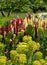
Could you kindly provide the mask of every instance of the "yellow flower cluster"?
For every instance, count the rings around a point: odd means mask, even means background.
[[[35,53],[35,58],[38,60],[42,58],[43,54],[39,51]]]
[[[40,46],[40,44],[35,42],[36,41],[33,41],[31,36],[27,36],[27,35],[23,37],[23,42],[19,42],[19,44],[17,44],[17,46],[16,50],[12,50],[10,51],[10,55],[11,61],[16,62],[17,62],[21,65],[23,65],[27,63],[27,56],[29,56],[29,58],[32,54],[33,56],[33,54],[36,50],[39,50]],[[43,54],[39,51],[37,51],[35,54],[35,62],[34,60],[33,65],[41,65],[45,64],[45,60],[43,59],[42,58]]]
[[[12,42],[12,39],[8,40],[11,42]]]
[[[46,64],[45,63],[45,60],[43,59],[38,60],[40,61],[42,65]]]
[[[10,53],[10,57],[12,62],[16,63],[17,61],[19,64],[23,64],[27,63],[26,54],[18,54],[16,50],[11,50]]]
[[[23,41],[25,42],[20,42],[17,46],[16,50],[18,53],[29,54],[34,54],[32,53],[36,51],[34,50],[39,50],[40,46],[40,44],[35,42],[36,41],[33,41],[31,36],[27,36],[27,35],[23,37]]]
[[[0,43],[0,47],[3,47],[5,45],[2,43]]]
[[[24,36],[24,32],[26,31],[22,30],[20,31],[22,32],[18,32],[18,36],[21,37],[19,36],[23,37]]]
[[[36,49],[37,51],[37,43],[31,40],[31,41],[28,42],[28,44],[29,54],[33,54],[33,51],[34,53]]]
[[[17,46],[16,50],[18,53],[31,54],[34,52],[36,51],[34,50],[39,50],[40,46],[40,44],[35,42],[36,41],[33,41],[31,36],[27,36],[27,35],[23,37],[23,42],[20,42]]]
[[[39,62],[41,61],[35,60],[32,65],[43,65]]]
[[[20,42],[17,46],[16,51],[19,53],[25,53],[25,55],[28,51],[28,48],[27,43],[23,42]]]
[[[0,65],[6,65],[6,60],[7,60],[6,56],[0,56]]]
[[[27,37],[27,35],[23,37],[23,41],[26,42],[33,40],[32,39],[32,37],[28,35]]]
[[[4,51],[5,45],[2,43],[0,43],[0,54]]]
[[[33,64],[31,65],[47,65],[47,63],[44,59],[41,59],[33,61]]]
[[[35,44],[37,45],[37,50],[41,49],[40,48],[40,43]]]
[[[23,64],[27,63],[26,55],[24,54],[20,54],[19,57],[19,61],[18,59],[19,63],[19,64]]]
[[[10,57],[12,62],[17,62],[19,54],[18,54],[16,50],[11,50],[10,53]]]

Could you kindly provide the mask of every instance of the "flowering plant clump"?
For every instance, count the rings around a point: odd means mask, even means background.
[[[19,55],[16,50],[12,50],[11,49],[10,54],[11,61],[16,63],[18,61],[18,57]]]
[[[19,57],[19,61],[18,59],[19,64],[23,65],[27,63],[27,59],[25,54],[20,54]]]
[[[7,21],[6,25],[0,26],[0,65],[47,65],[47,23],[46,25],[47,21],[47,20],[45,20],[38,18],[37,19],[32,15],[29,13],[28,14],[25,18],[25,20],[24,20],[21,18],[20,17],[16,19],[14,18],[9,22]]]
[[[45,63],[45,60],[43,59],[38,60],[40,61],[42,65],[46,64]]]
[[[6,65],[7,58],[5,57],[7,56],[0,56],[0,65]]]
[[[37,43],[31,40],[31,41],[28,42],[28,44],[29,54],[33,55],[32,54],[37,50]]]
[[[18,53],[22,53],[27,54],[28,50],[28,48],[27,43],[23,42],[20,42],[17,46],[16,50]]]
[[[36,52],[35,55],[35,59],[40,60],[38,59],[42,59],[43,55],[41,52]]]
[[[24,36],[23,39],[24,42],[27,42],[33,39],[32,38],[31,36]]]
[[[39,62],[41,61],[35,60],[32,65],[43,65]]]

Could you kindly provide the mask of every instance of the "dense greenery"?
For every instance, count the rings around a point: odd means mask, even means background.
[[[38,11],[47,11],[47,1],[45,0],[0,0],[0,10],[3,16],[5,16],[4,10],[5,11],[9,12],[8,13],[8,16],[11,14],[9,13],[13,11],[14,13],[14,11],[19,12],[32,12],[36,13]]]

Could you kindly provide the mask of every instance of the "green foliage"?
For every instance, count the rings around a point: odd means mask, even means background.
[[[46,12],[47,8],[47,1],[45,0],[0,0],[0,9],[4,9],[6,11],[13,10],[11,11],[22,12],[32,12],[33,11],[34,13],[34,9],[37,13],[37,10],[43,10],[43,6],[44,7]],[[30,9],[30,7],[31,7],[31,8]],[[40,7],[41,7],[41,8],[40,9]]]
[[[14,35],[10,32],[8,32],[7,37],[9,39],[11,39],[13,36]]]
[[[41,47],[41,51],[43,52],[44,58],[47,54],[47,27],[45,31],[44,31],[40,29],[38,30],[39,38],[40,38],[39,40]]]
[[[34,31],[34,27],[33,27],[30,25],[28,25],[27,30],[27,34],[33,37]]]

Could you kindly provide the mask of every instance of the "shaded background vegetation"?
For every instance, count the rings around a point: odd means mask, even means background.
[[[44,11],[46,12],[47,10],[47,0],[0,0],[0,11],[3,16],[7,16],[5,14],[5,12],[9,13],[7,15],[8,17],[11,13],[12,12],[19,12],[23,13],[28,12],[33,12],[34,13]]]

